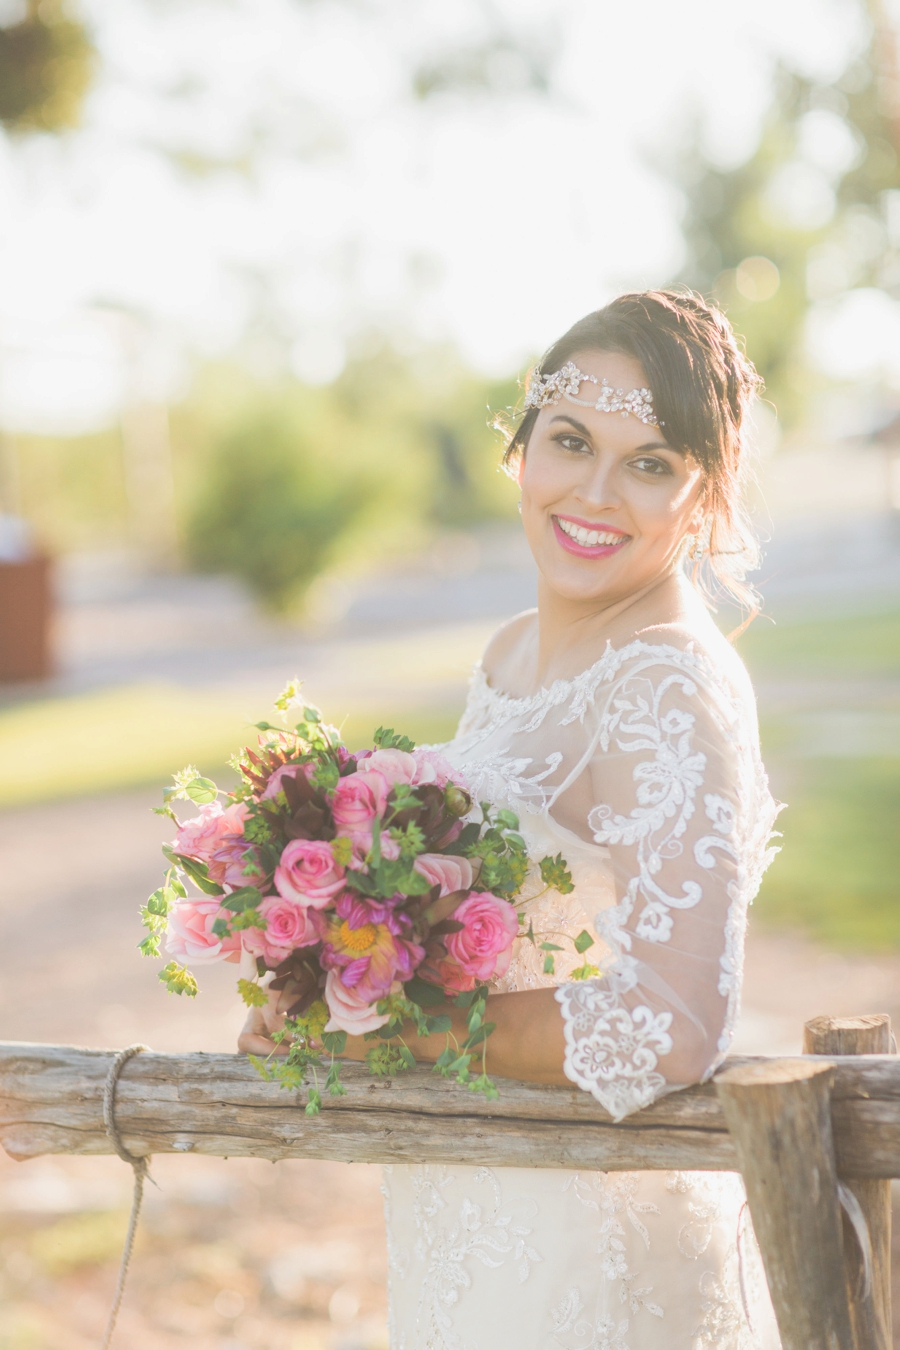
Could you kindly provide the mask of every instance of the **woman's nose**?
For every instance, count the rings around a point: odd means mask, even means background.
[[[621,498],[615,483],[615,465],[605,463],[601,459],[593,467],[593,472],[581,483],[577,496],[593,509],[615,508],[621,505]]]

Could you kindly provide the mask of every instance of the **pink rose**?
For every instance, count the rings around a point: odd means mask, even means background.
[[[460,773],[454,769],[448,760],[437,751],[422,748],[418,748],[412,753],[417,765],[411,784],[415,786],[431,783],[443,788],[451,781],[466,790],[465,781]]]
[[[399,782],[413,783],[417,769],[417,763],[413,754],[392,748],[376,750],[367,755],[365,759],[358,762],[359,771],[366,772],[378,771],[392,785]]]
[[[383,816],[391,786],[383,774],[376,770],[357,771],[340,779],[334,791],[331,806],[335,825],[340,834],[351,834],[371,829],[372,823],[376,815]]]
[[[349,867],[354,870],[361,870],[366,864],[366,858],[372,847],[373,840],[371,831],[352,832],[349,837],[352,847],[352,855]],[[391,861],[398,859],[400,855],[400,844],[386,831],[382,831],[380,840],[381,854],[383,859]]]
[[[509,966],[513,941],[518,933],[518,914],[510,903],[487,892],[474,892],[453,912],[453,919],[463,924],[464,928],[446,935],[445,944],[449,955],[463,971],[482,982],[503,975]]]
[[[282,791],[282,781],[285,777],[294,778],[301,774],[309,778],[316,766],[312,763],[302,764],[291,763],[282,765],[272,773],[260,800],[269,800],[275,797],[279,791]]]
[[[207,865],[209,878],[227,889],[238,889],[245,886],[256,886],[259,890],[264,887],[265,877],[256,861],[253,846],[248,844],[242,835],[230,835],[213,854]]]
[[[469,889],[472,885],[473,876],[471,864],[467,858],[440,854],[424,853],[415,860],[414,869],[427,879],[432,886],[437,885],[441,887],[440,894],[446,895],[458,890]]]
[[[224,939],[217,937],[211,929],[218,918],[230,919],[230,914],[222,908],[217,897],[201,896],[179,901],[169,912],[165,947],[169,954],[185,963],[196,964],[208,964],[224,960],[235,961],[240,959],[240,934],[234,934]]]
[[[378,1029],[389,1021],[389,1014],[379,1015],[373,1004],[367,1001],[355,990],[344,985],[337,971],[331,969],[326,976],[325,997],[331,1016],[325,1031],[344,1031],[353,1035],[361,1035]],[[389,992],[399,992],[401,985],[396,982]]]
[[[175,851],[198,861],[208,864],[217,850],[226,842],[231,842],[234,836],[241,836],[248,809],[244,803],[236,802],[225,808],[217,801],[201,806],[199,815],[181,824],[174,842]]]
[[[442,956],[437,959],[428,959],[424,968],[420,970],[419,974],[430,983],[434,983],[449,992],[463,992],[473,990],[476,982],[474,977],[463,970],[456,961]]]
[[[286,845],[274,875],[274,885],[282,897],[318,908],[324,908],[338,891],[343,888],[345,871],[335,860],[329,842],[318,840],[294,840]]]
[[[266,921],[266,929],[249,929],[244,932],[244,947],[255,956],[262,956],[270,966],[276,966],[288,957],[295,948],[316,944],[318,937],[310,911],[303,905],[277,895],[264,897],[257,909]]]

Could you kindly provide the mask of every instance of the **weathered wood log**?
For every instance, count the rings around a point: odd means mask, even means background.
[[[867,1290],[865,1278],[865,1260],[856,1235],[845,1217],[844,1248],[851,1318],[857,1350],[891,1350],[893,1342],[891,1296],[891,1181],[868,1178],[848,1178],[845,1183],[858,1202],[867,1226],[871,1264],[871,1283]],[[890,1018],[887,1013],[850,1018],[817,1017],[806,1023],[804,1029],[804,1052],[811,1055],[854,1055],[887,1054],[895,1052]]]
[[[842,1224],[831,1124],[830,1097],[835,1072],[832,1064],[798,1059],[732,1069],[717,1077],[716,1086],[735,1144],[784,1350],[854,1350],[848,1295],[844,1279]]]
[[[364,1065],[344,1065],[345,1098],[324,1098],[322,1116],[308,1118],[298,1097],[262,1080],[244,1056],[145,1052],[128,1062],[116,1090],[116,1116],[126,1147],[134,1153],[195,1152],[216,1156],[299,1157],[372,1162],[413,1161],[618,1170],[738,1170],[738,1159],[713,1082],[671,1094],[617,1125],[597,1102],[576,1088],[553,1088],[499,1079],[500,1101],[488,1102],[421,1066],[392,1080],[373,1079]],[[112,1153],[102,1120],[102,1089],[115,1052],[23,1043],[0,1043],[0,1143],[19,1160],[48,1153]],[[833,1103],[839,1170],[851,1176],[900,1177],[900,1063],[894,1056],[837,1059]],[[771,1062],[747,1057],[728,1060],[726,1067]]]

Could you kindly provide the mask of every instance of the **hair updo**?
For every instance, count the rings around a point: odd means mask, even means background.
[[[553,374],[582,351],[604,351],[634,356],[643,366],[667,443],[699,464],[703,473],[709,547],[702,564],[694,564],[693,578],[709,602],[719,596],[734,600],[748,612],[747,623],[759,610],[758,596],[744,577],[759,564],[759,550],[740,496],[746,469],[744,422],[750,401],[763,382],[739,346],[727,316],[693,293],[661,290],[625,294],[574,324],[545,354],[536,368],[541,375]],[[509,436],[503,464],[511,471],[525,452],[539,409],[529,409]]]

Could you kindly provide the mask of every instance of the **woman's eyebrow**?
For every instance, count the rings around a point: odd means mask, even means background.
[[[549,425],[558,422],[565,422],[572,426],[587,439],[592,439],[590,429],[578,419],[567,414],[556,414],[550,420]],[[657,440],[642,444],[629,452],[634,454],[645,453],[656,450],[667,450],[671,452],[681,454],[684,458],[684,452],[676,449],[664,441]]]

